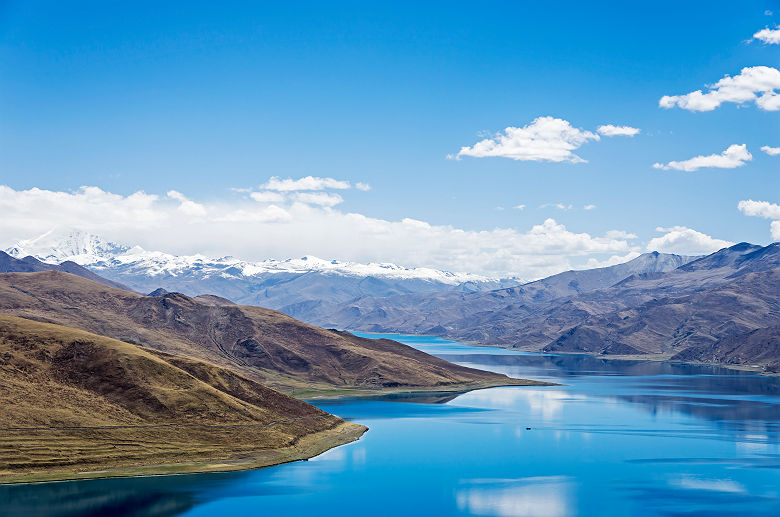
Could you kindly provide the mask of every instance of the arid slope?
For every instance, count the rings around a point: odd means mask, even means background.
[[[311,456],[338,444],[357,439],[366,428],[341,419],[228,370],[203,362],[144,349],[138,346],[75,329],[0,314],[0,409],[3,416],[0,431],[0,481],[21,481],[151,473],[241,469],[262,466]]]

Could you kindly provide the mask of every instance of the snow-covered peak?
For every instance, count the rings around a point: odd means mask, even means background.
[[[275,274],[296,274],[315,273],[356,277],[372,277],[426,281],[454,285],[473,283],[495,282],[500,279],[468,273],[457,273],[427,268],[409,268],[390,263],[362,263],[323,259],[309,255],[294,259],[255,261],[245,261],[232,257],[211,258],[203,255],[175,255],[158,251],[148,251],[138,246],[128,246],[107,241],[95,235],[78,231],[53,231],[36,238],[20,241],[14,246],[6,250],[11,256],[20,257],[30,255],[47,262],[59,263],[68,259],[97,271],[118,268],[138,275],[155,276],[178,276],[195,273],[202,277],[233,277],[258,278]]]
[[[65,230],[56,228],[38,237],[19,241],[16,245],[6,250],[7,253],[17,258],[22,258],[26,256],[33,256],[45,262],[60,263],[66,260],[71,260],[80,264],[89,264],[108,259],[116,255],[127,252],[130,248],[126,246],[107,241],[96,235],[76,230]]]

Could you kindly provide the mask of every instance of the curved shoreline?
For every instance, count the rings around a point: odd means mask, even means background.
[[[109,478],[139,477],[199,473],[241,471],[273,466],[315,457],[335,447],[357,441],[369,428],[350,422],[342,422],[333,428],[303,436],[290,446],[276,449],[265,449],[252,453],[244,453],[222,457],[211,457],[198,461],[152,465],[136,465],[102,469],[97,465],[94,470],[75,472],[71,471],[49,472],[34,472],[11,475],[0,475],[0,485],[27,483],[37,483]]]

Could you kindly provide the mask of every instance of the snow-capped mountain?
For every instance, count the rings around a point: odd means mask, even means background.
[[[341,303],[364,296],[388,296],[397,294],[435,292],[450,290],[475,291],[500,288],[521,283],[518,279],[501,279],[466,273],[456,273],[427,268],[408,268],[389,263],[361,263],[326,260],[310,256],[294,259],[251,262],[232,257],[212,258],[201,255],[180,256],[107,241],[95,235],[77,231],[53,230],[37,238],[20,241],[6,250],[9,255],[20,258],[30,255],[45,262],[56,263],[69,260],[86,267],[104,277],[124,284],[141,292],[150,292],[160,287],[190,295],[213,294],[244,304],[258,305],[281,310],[289,314],[302,317],[315,306]]]

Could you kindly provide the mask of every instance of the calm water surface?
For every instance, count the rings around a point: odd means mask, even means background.
[[[232,516],[355,515],[607,516],[648,515],[780,515],[780,379],[721,369],[645,362],[609,361],[589,357],[541,355],[467,346],[434,338],[391,336],[413,346],[455,362],[516,376],[559,382],[566,386],[537,388],[515,387],[487,389],[465,394],[315,402],[323,409],[369,426],[370,430],[359,442],[340,447],[311,460],[251,472],[87,481],[0,487],[0,515]]]

